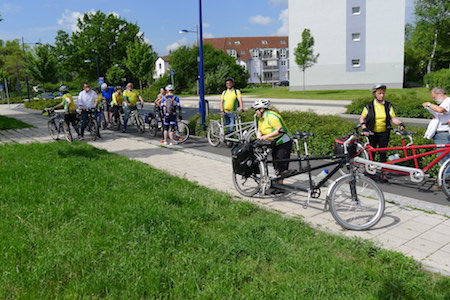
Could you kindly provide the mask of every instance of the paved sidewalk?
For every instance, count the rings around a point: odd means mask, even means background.
[[[372,230],[362,232],[346,231],[336,224],[329,211],[324,211],[324,199],[312,199],[309,208],[303,208],[306,198],[305,194],[296,194],[275,198],[244,198],[237,193],[233,186],[231,178],[231,162],[229,158],[195,150],[186,149],[181,146],[163,147],[156,141],[150,140],[145,137],[135,137],[114,132],[105,131],[102,139],[95,142],[87,141],[96,147],[146,163],[156,168],[164,170],[174,175],[182,177],[208,187],[231,194],[237,199],[253,202],[262,207],[273,210],[290,217],[300,217],[305,221],[322,230],[351,237],[358,237],[370,240],[385,248],[401,252],[422,262],[425,268],[450,276],[450,219],[444,215],[450,215],[450,210],[446,207],[433,206],[429,209],[441,212],[434,214],[411,208],[415,204],[398,195],[385,194],[386,199],[403,205],[387,203],[384,217]],[[38,128],[31,130],[20,130],[1,132],[0,140],[4,143],[14,141],[22,143],[38,141],[42,142],[49,141],[46,125],[46,119],[29,115],[24,111],[0,106],[0,114],[10,116],[31,123]],[[323,196],[327,193],[322,191]]]

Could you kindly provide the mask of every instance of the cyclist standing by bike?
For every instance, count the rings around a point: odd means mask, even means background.
[[[178,96],[174,95],[174,89],[172,85],[167,85],[165,89],[167,94],[161,99],[161,104],[162,112],[164,117],[163,121],[164,131],[164,140],[163,142],[166,146],[167,144],[172,145],[174,144],[174,134],[175,126],[177,126],[177,109],[178,111],[178,119],[180,120],[182,119],[181,112],[180,100],[179,100]],[[170,141],[167,140],[170,138]]]
[[[91,113],[89,110],[96,107],[97,105],[97,99],[98,97],[96,93],[90,87],[89,83],[85,82],[83,86],[83,91],[80,92],[77,101],[77,105],[81,110],[81,127],[80,134],[78,138],[79,140],[83,140],[84,138],[84,132],[87,124],[88,118],[88,114]]]
[[[70,122],[78,135],[79,135],[79,132],[77,124],[76,125],[77,119],[77,115],[75,103],[72,96],[69,92],[68,87],[64,85],[60,87],[59,91],[61,92],[62,96],[62,102],[53,107],[55,109],[62,107],[64,107],[65,114],[64,116],[65,122],[67,126],[67,130],[70,130]]]
[[[157,115],[162,121],[163,117],[161,107],[161,103],[162,99],[166,94],[167,92],[165,88],[163,86],[160,90],[160,92],[157,96],[156,100],[154,102],[155,106],[154,107],[154,112],[155,116]]]
[[[125,133],[127,129],[127,123],[131,112],[135,110],[137,110],[137,101],[140,100],[142,106],[144,105],[144,101],[142,97],[139,93],[139,91],[133,89],[133,83],[129,82],[126,87],[127,87],[123,94],[123,98],[126,105],[124,109],[124,121],[123,128],[122,132]]]
[[[123,102],[122,87],[118,86],[119,87],[116,87],[115,91],[112,96],[111,106],[112,114],[113,112],[113,117],[117,120],[119,120],[121,112],[122,114],[123,112]]]
[[[273,160],[289,159],[292,148],[292,141],[288,133],[288,131],[284,121],[280,114],[270,109],[271,101],[264,99],[260,99],[255,101],[254,105],[252,106],[258,118],[257,138],[264,141],[266,140],[270,140],[274,141],[274,147],[272,152]],[[279,175],[288,170],[289,162],[280,162],[274,163],[274,167],[278,175]],[[283,179],[279,183],[283,184]]]
[[[104,82],[101,86],[101,90],[103,97],[106,101],[106,107],[104,107],[104,108],[106,112],[106,119],[108,123],[108,127],[109,125],[111,120],[110,119],[111,104],[112,100],[112,96],[114,92],[114,87],[107,87],[109,86],[105,83]]]
[[[240,90],[234,88],[234,83],[235,83],[233,78],[227,78],[225,82],[227,90],[223,91],[222,93],[220,105],[220,113],[224,116],[225,122],[225,126],[231,125],[228,127],[226,127],[226,133],[230,133],[233,130],[236,118],[234,113],[239,105],[239,111],[244,111],[244,108],[242,96]]]

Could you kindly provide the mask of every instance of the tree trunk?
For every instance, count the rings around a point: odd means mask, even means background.
[[[139,78],[140,90],[141,96],[142,94],[142,80],[140,79]]]
[[[432,62],[434,58],[436,51],[437,45],[438,29],[436,29],[435,32],[434,36],[433,47],[432,52],[429,58],[427,66],[427,74],[431,73]]]
[[[305,93],[305,69],[303,69],[303,90]]]

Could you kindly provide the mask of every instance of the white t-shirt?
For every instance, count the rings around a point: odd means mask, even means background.
[[[447,125],[450,120],[450,97],[446,97],[439,106],[440,107],[444,108],[447,112],[445,113],[437,113],[436,115],[439,120],[439,125],[437,129],[437,131],[447,131],[449,130],[449,126]]]
[[[81,91],[79,94],[77,101],[77,106],[80,107],[84,107],[88,109],[94,107],[95,100],[99,97],[98,96],[95,91],[94,92],[91,88],[87,94],[85,91],[86,90]]]

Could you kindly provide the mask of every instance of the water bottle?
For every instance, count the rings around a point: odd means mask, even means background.
[[[325,169],[321,171],[314,179],[314,183],[317,184],[323,180],[328,174],[329,173],[328,169]],[[327,182],[322,186],[327,186],[328,180]]]
[[[397,152],[396,154],[390,155],[388,156],[388,160],[391,161],[395,160],[400,159],[400,156]]]

